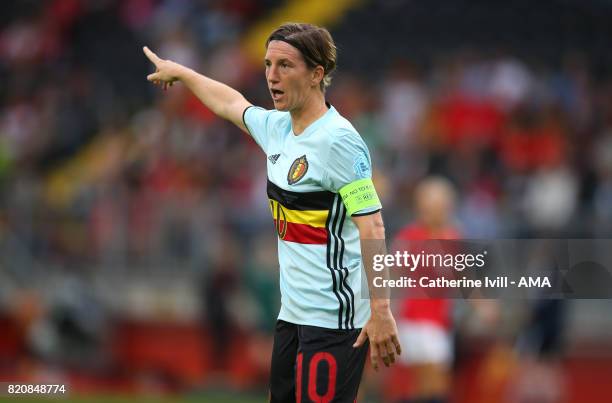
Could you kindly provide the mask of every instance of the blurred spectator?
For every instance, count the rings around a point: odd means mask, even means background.
[[[400,363],[407,367],[409,371],[410,382],[403,380],[405,387],[397,401],[402,403],[445,402],[449,397],[451,384],[450,375],[453,353],[451,331],[452,323],[452,302],[439,296],[421,299],[413,295],[407,295],[406,299],[401,301],[401,312],[398,318],[398,330],[403,352],[399,357]],[[395,242],[396,250],[417,253],[422,249],[427,250],[428,246],[419,241],[432,240],[459,239],[461,236],[454,218],[454,214],[456,195],[452,185],[448,180],[438,177],[429,177],[420,182],[415,190],[414,210],[416,215],[413,223],[403,228],[398,234]],[[422,290],[417,290],[420,297]]]
[[[218,371],[226,370],[229,355],[228,351],[235,337],[233,333],[237,326],[236,322],[232,316],[230,307],[233,294],[238,286],[236,259],[238,255],[237,248],[230,239],[218,241],[219,247],[211,257],[211,266],[201,283],[201,293],[204,303],[205,320],[207,332],[212,336],[212,357],[214,369]]]

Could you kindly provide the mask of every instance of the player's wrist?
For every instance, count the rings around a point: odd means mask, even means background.
[[[190,75],[198,74],[193,70],[180,64],[172,62],[172,66],[170,71],[171,77],[172,75],[173,80],[185,82],[190,79]]]
[[[372,311],[378,313],[385,313],[389,311],[390,307],[390,300],[386,298],[380,299],[382,298],[379,298],[375,299],[371,299],[370,306]]]

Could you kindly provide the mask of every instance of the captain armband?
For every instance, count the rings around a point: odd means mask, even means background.
[[[374,207],[376,208],[380,208],[381,204],[372,181],[371,178],[365,178],[353,182],[342,187],[339,191],[349,216],[361,210]]]

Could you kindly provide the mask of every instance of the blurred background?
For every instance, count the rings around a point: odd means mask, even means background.
[[[254,104],[272,108],[263,73],[264,39],[285,20],[309,22],[328,26],[339,48],[339,67],[326,98],[356,126],[370,148],[389,239],[416,217],[413,190],[422,179],[432,175],[448,178],[457,192],[454,222],[465,238],[610,238],[612,232],[612,6],[611,0],[391,0],[373,1],[223,0],[18,0],[3,5],[0,26],[0,381],[67,383],[74,396],[128,396],[127,402],[145,398],[248,402],[265,400],[272,332],[279,306],[276,242],[265,191],[265,156],[251,139],[207,110],[180,84],[165,92],[145,81],[153,68],[142,53],[142,45],[238,89]],[[608,300],[573,300],[547,304],[519,300],[500,303],[493,315],[477,315],[469,304],[457,301],[452,308],[454,354],[449,402],[607,402],[612,391],[612,303]],[[412,375],[400,369],[365,373],[361,402],[399,402]],[[546,349],[523,347],[532,334],[549,339]]]

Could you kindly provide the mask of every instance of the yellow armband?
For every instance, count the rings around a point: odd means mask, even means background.
[[[365,178],[353,182],[342,187],[339,191],[349,215],[351,215],[358,211],[368,208],[381,206],[381,204],[373,184],[371,178]]]

